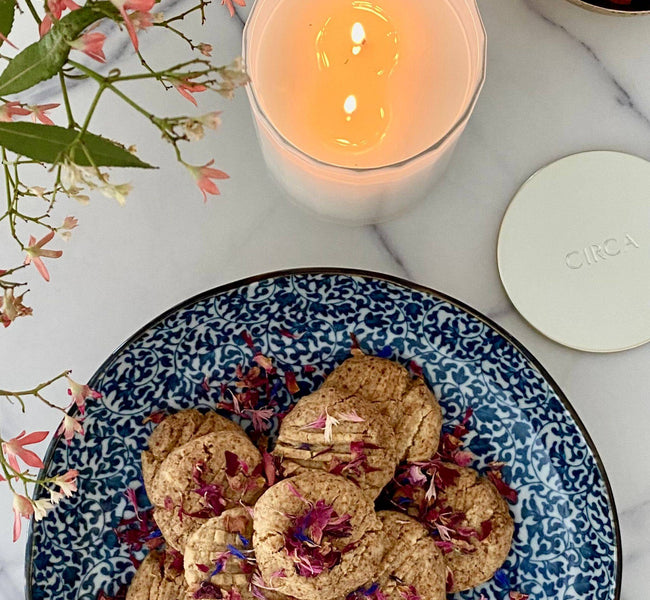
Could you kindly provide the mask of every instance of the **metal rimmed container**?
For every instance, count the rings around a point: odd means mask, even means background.
[[[568,0],[576,5],[591,11],[612,16],[635,16],[650,15],[650,1],[646,0],[631,0],[628,5],[608,0]]]

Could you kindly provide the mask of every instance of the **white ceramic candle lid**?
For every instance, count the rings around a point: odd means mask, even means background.
[[[591,352],[614,352],[633,348],[650,341],[650,163],[643,159],[619,152],[593,151],[566,157],[540,170],[525,183],[513,199],[503,219],[498,244],[498,263],[502,282],[514,306],[531,325],[548,337],[568,347]]]

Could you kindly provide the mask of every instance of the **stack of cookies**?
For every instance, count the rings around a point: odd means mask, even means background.
[[[268,476],[269,464],[238,426],[214,413],[204,415],[192,409],[168,417],[157,426],[142,457],[143,476],[156,521],[170,551],[150,554],[141,566],[130,587],[127,600],[243,599],[352,600],[444,600],[446,592],[464,591],[488,580],[501,565],[509,552],[514,526],[506,504],[494,485],[469,468],[442,462],[437,452],[441,434],[442,413],[436,398],[421,378],[414,378],[400,364],[357,352],[329,375],[321,389],[301,399],[283,420],[273,454],[280,473]],[[421,493],[393,493],[391,510],[376,510],[378,498],[388,484],[394,488],[397,465],[412,476]],[[445,477],[423,477],[423,466],[445,473]]]

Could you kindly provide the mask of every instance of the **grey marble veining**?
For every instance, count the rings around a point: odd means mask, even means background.
[[[232,178],[219,184],[223,194],[204,203],[193,182],[145,119],[106,96],[92,122],[93,129],[137,147],[142,158],[161,167],[157,172],[116,172],[115,181],[131,181],[135,187],[124,209],[98,195],[87,207],[61,202],[57,219],[71,213],[81,220],[70,242],[52,244],[65,250],[63,259],[49,262],[52,281],[48,284],[33,278],[28,302],[36,313],[0,333],[0,387],[19,388],[71,367],[77,380],[87,379],[115,347],[151,318],[185,298],[216,285],[256,273],[295,266],[346,266],[381,271],[408,278],[459,298],[496,320],[532,351],[562,387],[592,435],[610,477],[620,516],[624,557],[623,600],[646,599],[650,554],[650,443],[646,432],[650,417],[650,345],[617,355],[595,356],[565,349],[540,336],[513,310],[499,282],[495,259],[498,227],[511,196],[533,171],[562,156],[587,149],[615,149],[650,158],[650,65],[647,42],[650,37],[650,18],[611,18],[584,11],[562,0],[479,0],[488,33],[488,74],[484,91],[445,177],[427,200],[397,220],[374,227],[348,228],[320,221],[294,207],[266,174],[244,93],[230,103],[200,93],[198,113],[223,109],[222,130],[187,149],[187,160],[200,165],[211,159]],[[214,46],[216,62],[227,62],[241,53],[241,31],[251,6],[240,7],[232,20],[218,0],[209,6],[206,27],[193,18],[186,23],[193,36]],[[17,600],[22,597],[24,538],[11,546],[11,497],[0,484],[0,600]],[[25,429],[55,429],[58,415],[32,407],[24,418],[15,407],[1,405],[0,428],[6,437]],[[187,56],[183,43],[170,43],[162,31],[143,32],[141,51],[159,66]],[[154,86],[134,93],[155,114],[181,114],[195,109],[173,90],[165,93]],[[111,61],[126,72],[139,66],[124,30],[111,29],[107,49]],[[60,102],[55,80],[25,100]],[[81,106],[91,99],[88,81],[71,89],[72,102]],[[18,255],[3,230],[0,236],[0,264]],[[531,272],[531,285],[544,285]],[[64,402],[65,390],[51,392]],[[53,115],[62,120],[62,108]],[[174,10],[190,4],[183,0]]]

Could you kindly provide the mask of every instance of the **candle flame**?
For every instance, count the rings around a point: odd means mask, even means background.
[[[351,38],[353,43],[357,45],[362,44],[365,40],[366,33],[364,28],[362,24],[356,21],[352,27],[351,34]]]
[[[347,115],[350,115],[357,110],[357,100],[355,95],[349,95],[346,99],[344,103],[344,110]]]

